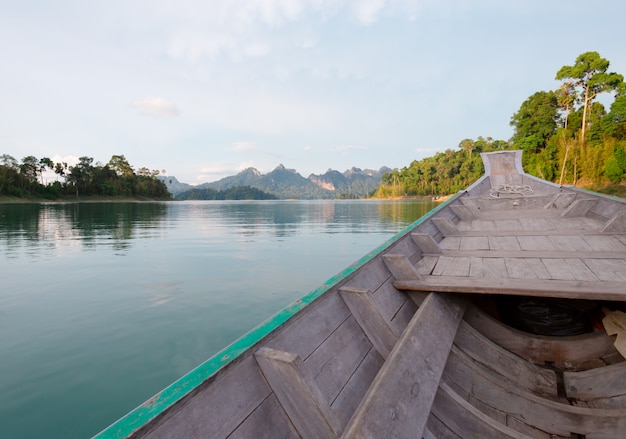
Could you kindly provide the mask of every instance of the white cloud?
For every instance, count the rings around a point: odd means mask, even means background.
[[[180,112],[176,105],[161,98],[157,97],[148,97],[131,102],[130,107],[135,109],[141,114],[152,117],[159,118],[163,118],[176,117],[180,115]]]

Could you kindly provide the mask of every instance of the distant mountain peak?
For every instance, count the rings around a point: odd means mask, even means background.
[[[342,173],[332,169],[321,175],[310,174],[308,178],[303,177],[294,169],[289,169],[280,163],[274,170],[267,174],[263,174],[255,168],[247,168],[235,175],[227,177],[211,183],[205,183],[194,187],[194,189],[210,188],[219,191],[224,191],[230,188],[246,186],[252,187],[273,195],[279,198],[312,199],[354,198],[367,196],[377,188],[381,181],[384,173],[390,171],[390,168],[383,167],[378,171],[364,170],[354,167]],[[178,183],[175,177],[162,177],[167,179],[168,188],[175,196],[192,186],[182,183]]]

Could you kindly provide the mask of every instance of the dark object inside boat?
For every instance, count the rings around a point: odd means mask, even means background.
[[[497,304],[498,311],[505,322],[514,328],[537,335],[558,336],[572,336],[592,332],[593,328],[592,323],[599,310],[599,305],[595,301],[564,299],[514,296],[498,297]]]

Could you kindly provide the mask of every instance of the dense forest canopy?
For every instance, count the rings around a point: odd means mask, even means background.
[[[625,181],[626,163],[626,85],[621,74],[608,72],[610,63],[596,52],[587,52],[578,56],[573,65],[564,66],[556,72],[555,79],[563,82],[556,90],[536,92],[524,101],[509,123],[515,128],[511,140],[495,140],[491,138],[463,139],[456,149],[448,149],[425,159],[413,161],[409,166],[384,175],[382,183],[375,195],[381,197],[395,196],[451,194],[467,187],[484,173],[479,153],[507,149],[522,149],[524,170],[530,174],[561,184],[598,187],[608,183],[620,183]],[[602,95],[614,98],[608,111],[597,99]]]
[[[279,198],[274,195],[250,186],[236,186],[223,190],[217,190],[209,188],[190,189],[177,195],[176,198],[180,200],[274,200]]]
[[[93,163],[93,158],[85,156],[81,157],[76,165],[70,166],[66,163],[55,163],[50,159],[46,157],[39,159],[33,156],[25,156],[20,163],[12,156],[4,154],[0,156],[0,196],[9,196],[22,198],[31,196],[49,199],[57,199],[66,196],[89,196],[96,195],[114,197],[141,197],[163,199],[169,199],[170,195],[164,183],[156,178],[161,172],[157,170],[153,171],[143,167],[135,171],[123,155],[114,155],[107,164]],[[57,177],[56,181],[44,183],[44,173],[53,171]]]

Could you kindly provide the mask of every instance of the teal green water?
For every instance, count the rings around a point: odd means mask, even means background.
[[[407,201],[267,201],[259,202],[225,202],[0,204],[0,438],[46,437],[51,438],[81,438],[92,436],[291,302],[314,289],[401,230],[432,208],[432,202]]]

